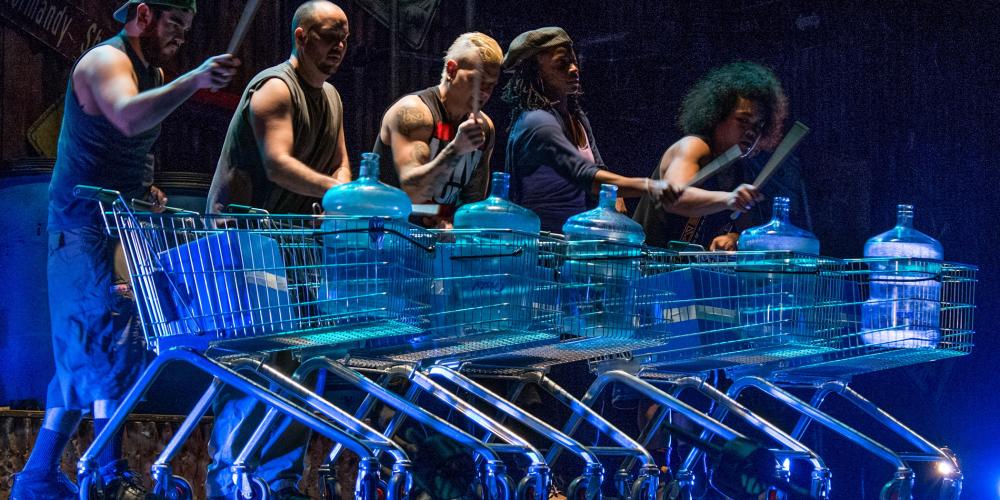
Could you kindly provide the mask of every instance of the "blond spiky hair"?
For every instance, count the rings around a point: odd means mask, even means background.
[[[443,59],[445,66],[442,70],[442,82],[447,78],[447,61],[452,60],[459,62],[460,66],[468,67],[478,63],[470,58],[474,56],[473,50],[477,51],[483,65],[494,65],[499,67],[503,60],[503,52],[498,43],[491,37],[480,32],[469,32],[459,36],[447,50]]]

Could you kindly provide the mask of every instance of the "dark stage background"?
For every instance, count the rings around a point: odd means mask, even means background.
[[[488,32],[505,47],[520,31],[547,25],[563,25],[575,40],[582,67],[585,102],[602,154],[613,170],[634,175],[648,175],[665,147],[680,137],[675,124],[678,104],[686,89],[711,67],[735,60],[754,60],[771,66],[781,78],[791,101],[791,116],[813,129],[797,155],[810,211],[799,219],[813,228],[828,256],[859,256],[865,239],[892,226],[897,202],[916,205],[916,227],[942,241],[947,259],[981,265],[976,345],[971,356],[859,377],[853,386],[937,444],[947,444],[959,454],[966,477],[965,499],[997,498],[1000,485],[1000,405],[993,393],[998,383],[996,324],[1000,316],[993,297],[998,293],[996,216],[1000,216],[998,151],[1000,67],[999,1],[718,0],[666,2],[408,0],[399,2],[400,38],[394,39],[381,18],[391,18],[390,2],[344,0],[352,32],[347,60],[332,80],[344,98],[348,147],[353,159],[372,146],[382,111],[399,95],[437,83],[443,51],[454,37],[470,28]],[[0,295],[0,405],[38,399],[51,372],[44,290],[44,204],[47,162],[71,60],[98,35],[106,37],[115,26],[109,17],[117,2],[100,0],[47,2],[73,21],[63,37],[37,22],[29,8],[39,2],[2,2],[0,101],[0,281],[5,289]],[[297,1],[266,1],[241,52],[245,69],[228,92],[198,95],[168,120],[159,143],[159,182],[172,198],[197,207],[208,185],[231,111],[243,84],[257,71],[287,58],[288,24]],[[891,471],[856,447],[825,435],[812,436],[835,474],[834,498],[873,498]],[[243,4],[240,0],[203,1],[189,42],[170,71],[175,74],[224,49]],[[502,132],[509,122],[498,88],[486,109]],[[501,132],[494,165],[502,165],[504,136]],[[56,116],[43,120],[50,105]],[[918,469],[923,481],[933,474]]]

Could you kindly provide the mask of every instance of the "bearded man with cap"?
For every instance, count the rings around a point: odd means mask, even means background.
[[[514,202],[532,210],[540,217],[542,230],[560,232],[567,218],[594,207],[601,184],[617,185],[619,198],[648,197],[666,206],[676,201],[679,191],[664,181],[625,177],[612,172],[606,167],[600,154],[588,119],[578,103],[581,92],[580,72],[572,40],[561,27],[546,27],[522,33],[511,44],[501,67],[513,75],[504,89],[503,100],[512,106],[510,134],[506,149],[505,166],[511,177],[511,197]],[[624,204],[619,202],[619,210],[624,211]]]
[[[144,368],[145,351],[136,328],[130,326],[135,314],[129,286],[115,276],[116,243],[103,230],[104,224],[97,203],[73,197],[74,185],[83,184],[118,190],[126,198],[146,199],[161,207],[166,201],[164,193],[152,186],[153,168],[152,147],[159,134],[161,122],[199,89],[220,89],[229,83],[239,63],[232,55],[220,55],[207,59],[199,67],[164,85],[161,65],[171,59],[184,42],[196,11],[195,0],[132,0],[115,11],[115,19],[125,24],[123,31],[84,53],[72,68],[67,88],[55,168],[49,189],[48,224],[49,239],[48,286],[56,374],[48,388],[45,419],[25,468],[15,476],[11,494],[12,499],[26,500],[75,497],[77,489],[59,469],[63,450],[84,412],[93,411],[95,434],[103,429],[118,403]],[[103,498],[143,498],[145,493],[120,456],[121,436],[119,431],[98,458],[104,485]]]

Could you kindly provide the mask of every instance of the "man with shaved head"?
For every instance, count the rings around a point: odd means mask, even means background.
[[[382,161],[380,172],[383,182],[403,189],[414,203],[440,205],[438,215],[412,221],[430,227],[450,227],[455,209],[462,204],[478,201],[485,197],[490,170],[489,163],[494,143],[494,126],[489,117],[478,111],[489,99],[498,80],[503,53],[496,41],[483,33],[465,33],[457,38],[445,54],[440,84],[400,98],[385,112],[374,149]]]
[[[326,81],[336,72],[345,54],[349,29],[347,16],[341,8],[326,0],[314,0],[302,4],[294,13],[292,25],[293,50],[288,60],[260,72],[249,82],[229,127],[208,197],[207,213],[220,213],[227,204],[248,205],[275,213],[307,214],[329,188],[351,180],[342,121],[343,117],[342,102],[336,89]],[[209,497],[233,498],[236,482],[230,467],[263,417],[266,408],[253,398],[231,391],[224,391],[215,402],[215,422],[209,448],[215,461],[208,467],[207,492]],[[252,458],[249,465],[259,464],[251,474],[265,481],[277,499],[307,498],[296,488],[302,477],[304,452],[309,438],[308,429],[288,418],[279,418],[265,440],[258,456]],[[269,363],[290,372],[296,367],[288,353],[273,355]]]

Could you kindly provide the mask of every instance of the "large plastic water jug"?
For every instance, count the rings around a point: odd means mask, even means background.
[[[645,236],[641,225],[615,210],[617,186],[603,184],[601,188],[598,208],[572,216],[562,227],[567,243],[567,260],[563,266],[560,279],[573,285],[565,293],[564,308],[565,328],[582,336],[612,338],[631,338],[636,326],[632,285],[638,279],[641,249]]]
[[[744,230],[738,240],[739,299],[738,304],[744,335],[762,344],[785,344],[807,339],[814,335],[816,280],[817,260],[812,256],[820,254],[820,243],[811,232],[790,223],[790,200],[786,197],[774,197],[771,220],[766,224]],[[784,252],[796,252],[792,256]]]
[[[507,229],[530,234],[538,234],[540,229],[540,221],[537,215],[530,210],[515,204],[508,200],[509,180],[509,174],[495,171],[492,175],[490,196],[481,201],[463,205],[456,212],[454,218],[454,229]]]
[[[615,209],[615,204],[617,196],[617,186],[602,183],[598,208],[575,215],[569,218],[562,228],[563,233],[569,241],[610,241],[638,245],[642,244],[646,238],[641,225]]]
[[[943,249],[938,241],[912,227],[913,215],[913,206],[901,204],[897,208],[897,223],[895,227],[868,240],[864,250],[865,257],[870,259],[870,298],[862,307],[862,341],[867,344],[876,344],[883,347],[905,348],[936,347],[940,336],[940,306],[941,284],[939,279],[940,267],[939,261],[943,258]]]
[[[744,230],[739,237],[738,246],[740,250],[759,251],[779,251],[783,250],[807,254],[819,255],[820,246],[819,241],[811,232],[797,227],[789,221],[790,201],[788,197],[776,197],[773,202],[772,219],[766,224]]]
[[[393,317],[405,298],[399,291],[400,271],[409,266],[406,258],[411,247],[405,240],[387,233],[387,229],[405,230],[406,220],[412,210],[411,199],[401,190],[379,182],[379,156],[374,153],[363,153],[358,180],[330,188],[323,197],[324,218],[323,225],[325,283],[321,291],[320,309],[345,320]]]

